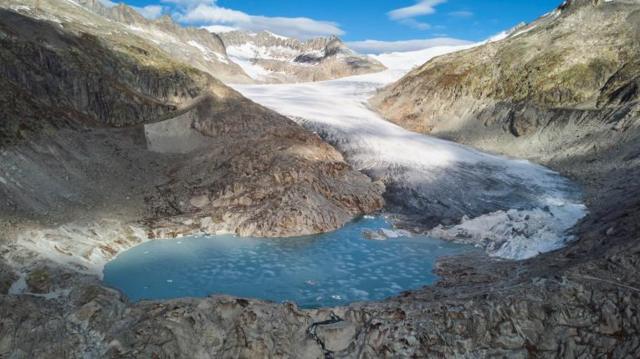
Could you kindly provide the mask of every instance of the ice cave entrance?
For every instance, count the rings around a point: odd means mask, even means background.
[[[279,302],[290,301],[304,308],[345,305],[353,302],[379,300],[431,284],[438,279],[433,271],[437,258],[474,250],[471,246],[460,245],[423,236],[411,236],[393,230],[390,224],[382,217],[367,217],[356,221],[335,232],[311,236],[282,239],[239,238],[232,236],[204,236],[148,242],[121,254],[104,268],[104,282],[124,292],[131,300],[164,299],[187,297],[204,297],[215,294],[221,294]]]

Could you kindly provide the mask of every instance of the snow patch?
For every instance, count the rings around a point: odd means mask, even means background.
[[[264,80],[274,73],[270,71],[259,65],[253,61],[238,57],[230,56],[230,59],[235,63],[240,66],[245,73],[250,77],[255,80]]]
[[[530,26],[522,30],[520,30],[516,32],[509,36],[513,38],[519,36],[528,32],[529,32],[537,27],[538,26],[532,25],[534,26]]]
[[[258,46],[252,43],[246,43],[241,45],[233,45],[227,47],[227,53],[231,56],[245,60],[260,59],[272,60],[291,61],[301,54],[301,52],[291,48],[283,46]]]
[[[144,229],[140,227],[122,224],[118,221],[105,219],[98,222],[86,224],[76,223],[64,225],[56,228],[27,230],[20,234],[17,240],[18,247],[23,250],[12,253],[12,256],[19,257],[25,255],[30,256],[34,253],[43,258],[66,267],[74,268],[80,272],[102,278],[104,265],[118,253],[149,240]],[[20,285],[16,284],[19,290]]]
[[[446,227],[441,225],[427,233],[432,236],[461,243],[472,244],[483,249],[491,256],[519,260],[531,258],[540,254],[559,249],[565,246],[573,237],[565,233],[570,224],[583,216],[586,210],[586,206],[576,203],[569,203],[562,205],[552,205],[542,208],[536,208],[529,210],[517,210],[499,211],[471,219],[464,217],[459,225]]]
[[[270,31],[265,30],[265,34],[266,33],[275,38],[283,40],[289,40],[290,38],[288,37],[279,35],[274,33]]]
[[[211,26],[207,26],[201,27],[204,29],[210,32],[215,33],[224,33],[229,32],[238,31],[238,29],[234,27],[221,25],[209,25]]]
[[[209,49],[203,45],[195,41],[191,40],[192,41],[188,41],[188,44],[193,47],[194,47],[199,50],[207,61],[212,61],[211,55],[212,56],[213,56],[219,61],[223,63],[228,64],[229,63],[225,56],[217,52],[213,51]]]
[[[490,43],[500,41],[510,36],[508,31],[503,31],[489,38],[486,42],[486,43]]]
[[[423,64],[435,57],[457,51],[472,47],[477,45],[469,45],[467,46],[441,46],[433,47],[422,50],[407,52],[399,52],[385,53],[378,55],[371,55],[369,56],[379,61],[389,69],[394,70],[399,70],[403,73],[415,67]]]
[[[16,5],[11,7],[12,9],[21,12],[19,11],[30,12],[32,10],[29,6],[23,5]]]

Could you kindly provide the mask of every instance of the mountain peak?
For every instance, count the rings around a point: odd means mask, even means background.
[[[159,17],[155,20],[156,23],[161,24],[174,24],[173,18],[169,15],[166,15],[166,14]]]
[[[571,11],[586,7],[594,7],[603,5],[624,4],[640,4],[640,1],[636,0],[565,0],[557,9],[562,12]]]

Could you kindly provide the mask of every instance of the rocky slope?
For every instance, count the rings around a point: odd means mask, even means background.
[[[170,58],[186,64],[208,73],[224,82],[251,82],[251,80],[238,65],[232,62],[227,55],[225,47],[221,39],[217,36],[203,29],[184,27],[178,25],[167,14],[155,20],[146,19],[134,9],[121,3],[112,7],[107,7],[99,0],[71,0],[66,2],[66,6],[55,0],[47,7],[48,2],[40,0],[39,5],[40,9],[55,16],[59,16],[73,22],[96,26],[104,32],[108,31],[103,21],[96,22],[96,18],[79,9],[74,10],[68,6],[75,3],[110,22],[115,22],[117,27],[116,31],[127,31],[145,39],[164,51]]]
[[[183,27],[174,22],[170,16],[166,15],[154,20],[146,19],[134,9],[124,4],[109,6],[99,0],[29,0],[11,1],[5,0],[6,5],[18,11],[52,21],[73,23],[105,33],[119,34],[121,36],[136,36],[144,39],[163,51],[171,58],[205,72],[226,83],[283,82],[297,82],[325,80],[358,74],[380,71],[385,67],[375,60],[355,53],[349,49],[338,38],[319,38],[303,42],[295,39],[285,38],[266,32],[251,34],[237,31],[232,33],[216,34],[201,28]]]
[[[242,66],[246,73],[259,83],[283,83],[321,81],[362,74],[382,71],[386,68],[375,59],[353,52],[338,37],[318,38],[305,41],[280,36],[266,31],[258,33],[250,33],[239,31],[218,34],[223,41],[232,60]]]
[[[474,355],[494,354],[545,357],[609,356],[617,358],[639,356],[640,333],[632,318],[640,304],[638,271],[640,264],[639,258],[640,188],[636,179],[640,172],[640,112],[639,75],[640,1],[623,1],[568,0],[553,12],[511,34],[505,39],[434,59],[380,92],[371,101],[388,119],[407,128],[469,144],[485,150],[530,159],[545,164],[578,181],[584,188],[590,213],[573,231],[579,240],[567,249],[515,265],[516,273],[499,273],[504,264],[489,266],[494,272],[484,279],[477,278],[478,269],[487,265],[470,262],[444,270],[484,284],[472,291],[474,300],[461,305],[459,314],[465,324],[458,328],[451,312],[442,315],[452,324],[438,343],[454,346],[466,354],[470,343]],[[501,324],[499,319],[478,322],[469,317],[470,313],[491,311],[487,307],[501,308],[509,313]],[[560,310],[573,319],[536,320],[535,307],[549,311],[542,318]],[[469,333],[469,325],[481,324],[490,334],[482,338]],[[460,285],[448,279],[443,285],[460,293]],[[506,341],[497,338],[508,333],[512,337]],[[498,291],[502,299],[488,293]],[[483,350],[481,342],[493,349]]]
[[[640,35],[639,6],[638,1],[590,1],[575,0],[568,1],[556,10],[531,24],[521,27],[503,40],[433,60],[413,71],[375,97],[371,102],[391,120],[413,130],[451,138],[483,148],[518,156],[534,158],[544,162],[570,156],[581,142],[593,142],[584,138],[586,134],[601,132],[607,136],[629,126],[634,114],[633,109],[640,97],[638,80],[640,47],[637,40]],[[567,146],[566,138],[552,133],[571,134],[572,145]],[[598,124],[609,118],[610,125]],[[588,154],[588,149],[582,148],[582,154]]]
[[[107,220],[146,225],[152,237],[167,237],[196,232],[230,232],[244,235],[283,236],[315,233],[336,229],[356,216],[381,208],[383,187],[350,168],[336,150],[291,121],[248,100],[205,73],[170,59],[162,50],[139,37],[108,34],[82,24],[36,20],[5,9],[0,12],[0,71],[2,114],[0,177],[0,219],[10,229],[30,221],[46,226]],[[74,257],[107,258],[116,252],[118,236],[104,243],[90,236],[84,242],[97,242],[80,253],[67,238],[59,237],[32,244],[31,249],[52,248],[54,253],[43,250],[45,256],[55,257],[55,251]],[[7,232],[10,247],[12,236]]]
[[[451,139],[490,151],[533,160],[548,165],[581,182],[599,207],[603,205],[603,192],[614,189],[633,190],[634,182],[624,183],[638,168],[638,135],[640,104],[640,47],[637,40],[640,36],[640,2],[636,0],[606,1],[571,0],[564,3],[553,12],[528,25],[522,26],[503,40],[437,58],[416,69],[394,84],[379,92],[371,101],[388,119],[409,129]]]

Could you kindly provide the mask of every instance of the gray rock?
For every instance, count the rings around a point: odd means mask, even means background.
[[[354,339],[356,334],[356,327],[353,323],[345,321],[340,321],[340,322],[318,326],[316,331],[317,335],[324,344],[326,349],[333,352],[339,352],[347,349]]]

